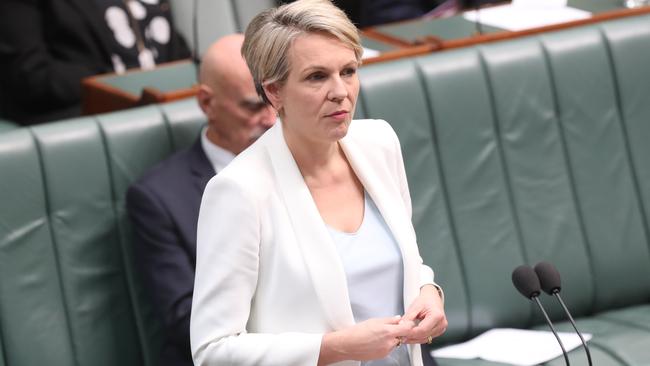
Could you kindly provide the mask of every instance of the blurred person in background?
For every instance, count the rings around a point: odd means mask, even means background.
[[[167,0],[1,0],[0,5],[0,115],[5,118],[26,125],[77,116],[81,113],[81,79],[98,74],[115,72],[121,73],[130,68],[153,68],[157,64],[191,57],[185,42],[175,30],[171,18],[171,9]]]
[[[350,18],[358,27],[362,28],[415,18],[422,16],[428,13],[439,5],[445,1],[441,0],[335,0],[334,3],[346,12]]]
[[[195,266],[197,221],[202,192],[209,179],[224,168],[235,156],[243,151],[276,121],[275,111],[264,103],[256,93],[251,74],[240,52],[244,35],[236,34],[221,38],[206,51],[200,66],[200,85],[197,100],[209,122],[192,146],[175,154],[150,170],[137,182],[132,185],[127,194],[127,209],[133,225],[137,266],[143,275],[147,289],[164,327],[164,344],[159,365],[172,366],[193,365],[190,351],[189,328]]]

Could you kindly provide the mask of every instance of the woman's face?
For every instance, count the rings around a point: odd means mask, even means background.
[[[302,140],[317,142],[335,142],[345,136],[353,115],[357,96],[359,91],[359,83],[357,73],[358,63],[353,50],[334,37],[317,33],[301,35],[295,39],[288,52],[289,74],[284,84],[267,86],[267,94],[274,106],[279,107],[285,133]]]

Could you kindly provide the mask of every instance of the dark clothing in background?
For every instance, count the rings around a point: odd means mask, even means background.
[[[202,148],[200,138],[188,149],[178,152],[149,171],[137,182],[130,187],[127,194],[127,208],[133,227],[136,264],[143,276],[145,286],[151,296],[156,311],[163,324],[164,343],[158,366],[192,366],[189,329],[196,257],[196,234],[201,198],[206,184],[215,173],[213,168]]]
[[[142,67],[147,69],[148,65],[142,61],[143,55],[150,55],[156,64],[170,60],[174,55],[170,54],[169,44],[171,40],[171,29],[169,6],[167,2],[155,3],[149,1],[125,0],[93,0],[111,31],[112,45],[112,58],[115,71],[121,71],[125,68]]]
[[[342,9],[343,9],[357,27],[361,28],[419,17],[427,13],[444,1],[440,0],[334,0],[333,2]]]
[[[81,80],[86,77],[102,73],[113,72],[112,49],[115,45],[115,39],[95,1],[91,0],[0,0],[0,116],[25,125],[76,116],[80,114]],[[172,30],[168,47],[169,53],[167,61],[189,57],[189,50],[180,36]],[[160,4],[170,11],[167,2],[162,0]]]

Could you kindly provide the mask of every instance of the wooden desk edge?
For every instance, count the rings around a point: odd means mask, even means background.
[[[367,65],[382,62],[411,57],[423,55],[428,54],[439,49],[435,44],[421,44],[423,45],[414,46],[410,47],[382,53],[378,56],[369,58],[363,60],[363,65]]]
[[[650,6],[646,7],[633,9],[624,9],[611,11],[598,14],[586,19],[577,20],[563,23],[527,29],[519,31],[506,31],[488,34],[483,34],[468,38],[446,41],[439,44],[441,49],[448,49],[459,48],[479,44],[511,39],[521,37],[549,32],[555,31],[617,19],[633,16],[641,15],[650,13]]]
[[[110,112],[112,111],[131,108],[146,104],[167,102],[194,96],[198,90],[198,86],[194,85],[188,88],[174,90],[166,93],[150,87],[145,87],[139,96],[104,83],[100,80],[105,77],[115,75],[115,73],[106,73],[88,77],[82,80],[82,114],[87,115]],[[156,66],[161,68],[168,67],[173,67],[183,63],[187,63],[189,60],[179,60],[163,64]],[[132,69],[120,75],[127,75],[134,73],[141,72],[141,69]]]
[[[82,114],[87,115],[109,112],[115,110],[124,109],[134,107],[137,103],[139,98],[137,96],[101,82],[97,80],[97,77],[91,77],[82,80]]]
[[[518,31],[509,31],[505,30],[495,33],[477,35],[472,37],[450,40],[443,40],[432,35],[421,37],[416,43],[396,36],[384,33],[373,27],[362,30],[362,34],[366,37],[401,48],[398,50],[385,52],[379,56],[368,59],[366,63],[373,63],[382,61],[395,59],[394,55],[404,54],[407,55],[419,55],[423,49],[418,42],[422,41],[432,44],[431,52],[440,50],[457,48],[486,43],[504,40],[574,27],[611,20],[650,13],[650,6],[633,9],[619,9],[605,12],[593,15],[589,18]],[[403,49],[409,49],[411,48],[415,50],[405,53]]]
[[[165,93],[158,90],[154,88],[147,87],[143,88],[142,94],[139,101],[138,100],[138,105],[141,105],[157,103],[164,103],[187,98],[194,97],[198,93],[199,87],[197,84],[189,88],[180,89],[172,91]]]

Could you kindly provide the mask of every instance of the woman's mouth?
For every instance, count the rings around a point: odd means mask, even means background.
[[[347,111],[341,110],[342,111],[337,111],[333,113],[326,115],[326,117],[329,117],[337,119],[345,119],[343,118],[347,117],[348,113]]]

